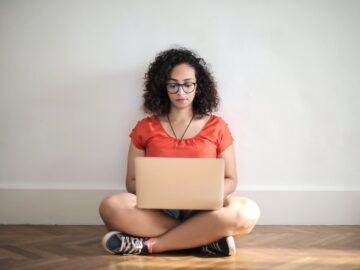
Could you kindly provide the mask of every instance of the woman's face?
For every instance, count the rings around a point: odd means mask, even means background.
[[[195,96],[196,90],[196,80],[195,69],[190,65],[185,63],[181,64],[175,66],[171,71],[170,78],[167,82],[167,87],[168,95],[172,105],[176,108],[181,109],[186,108],[190,106],[191,107]],[[179,88],[179,84],[182,85]],[[176,92],[177,88],[179,90]]]

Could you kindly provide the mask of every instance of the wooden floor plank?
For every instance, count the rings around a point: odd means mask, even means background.
[[[360,270],[360,226],[257,226],[250,235],[236,238],[237,252],[236,256],[221,258],[206,258],[193,253],[170,252],[153,256],[117,256],[106,254],[101,245],[101,238],[106,232],[104,226],[38,226],[16,225],[0,225],[0,269],[10,269],[14,270],[35,269],[39,270],[54,269],[88,269],[105,270],[124,269],[128,270],[136,269],[231,269],[258,270],[262,269],[283,270],[296,270],[300,269],[323,270],[339,269],[344,270]]]

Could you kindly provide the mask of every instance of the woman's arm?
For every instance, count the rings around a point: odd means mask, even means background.
[[[218,157],[219,158],[223,158],[225,162],[225,173],[224,194],[224,200],[232,193],[236,190],[237,184],[237,175],[236,168],[235,153],[234,149],[233,144],[232,144],[223,151]]]
[[[136,194],[135,181],[135,157],[142,157],[145,155],[145,151],[137,148],[132,144],[134,143],[130,143],[128,154],[127,167],[126,186],[127,191],[130,193]]]

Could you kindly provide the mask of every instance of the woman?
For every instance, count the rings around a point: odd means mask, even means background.
[[[219,100],[214,80],[204,60],[191,51],[182,48],[168,50],[160,53],[150,65],[145,77],[144,104],[145,111],[152,115],[139,121],[130,134],[131,140],[128,155],[128,161],[126,183],[127,192],[110,196],[103,200],[100,206],[100,214],[109,232],[104,236],[103,241],[104,248],[110,253],[126,255],[133,254],[150,254],[173,250],[187,249],[200,247],[204,254],[218,256],[227,256],[235,254],[236,250],[233,236],[248,234],[254,227],[260,215],[260,211],[256,203],[247,198],[230,196],[235,190],[237,185],[236,167],[232,137],[227,125],[222,118],[211,114],[218,106]],[[134,170],[134,158],[139,156],[173,157],[221,158],[225,160],[224,191],[224,202],[222,209],[210,211],[168,210],[140,209],[136,207],[136,196]]]

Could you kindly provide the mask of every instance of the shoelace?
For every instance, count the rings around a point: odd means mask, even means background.
[[[224,253],[221,249],[219,245],[219,244],[218,240],[217,242],[211,243],[207,245],[202,247],[202,251],[205,253],[211,254],[213,255],[222,254]]]
[[[118,250],[119,253],[126,254],[140,254],[143,247],[143,243],[142,243],[141,239],[135,237],[121,236],[116,235],[119,239],[121,241],[121,245]]]

